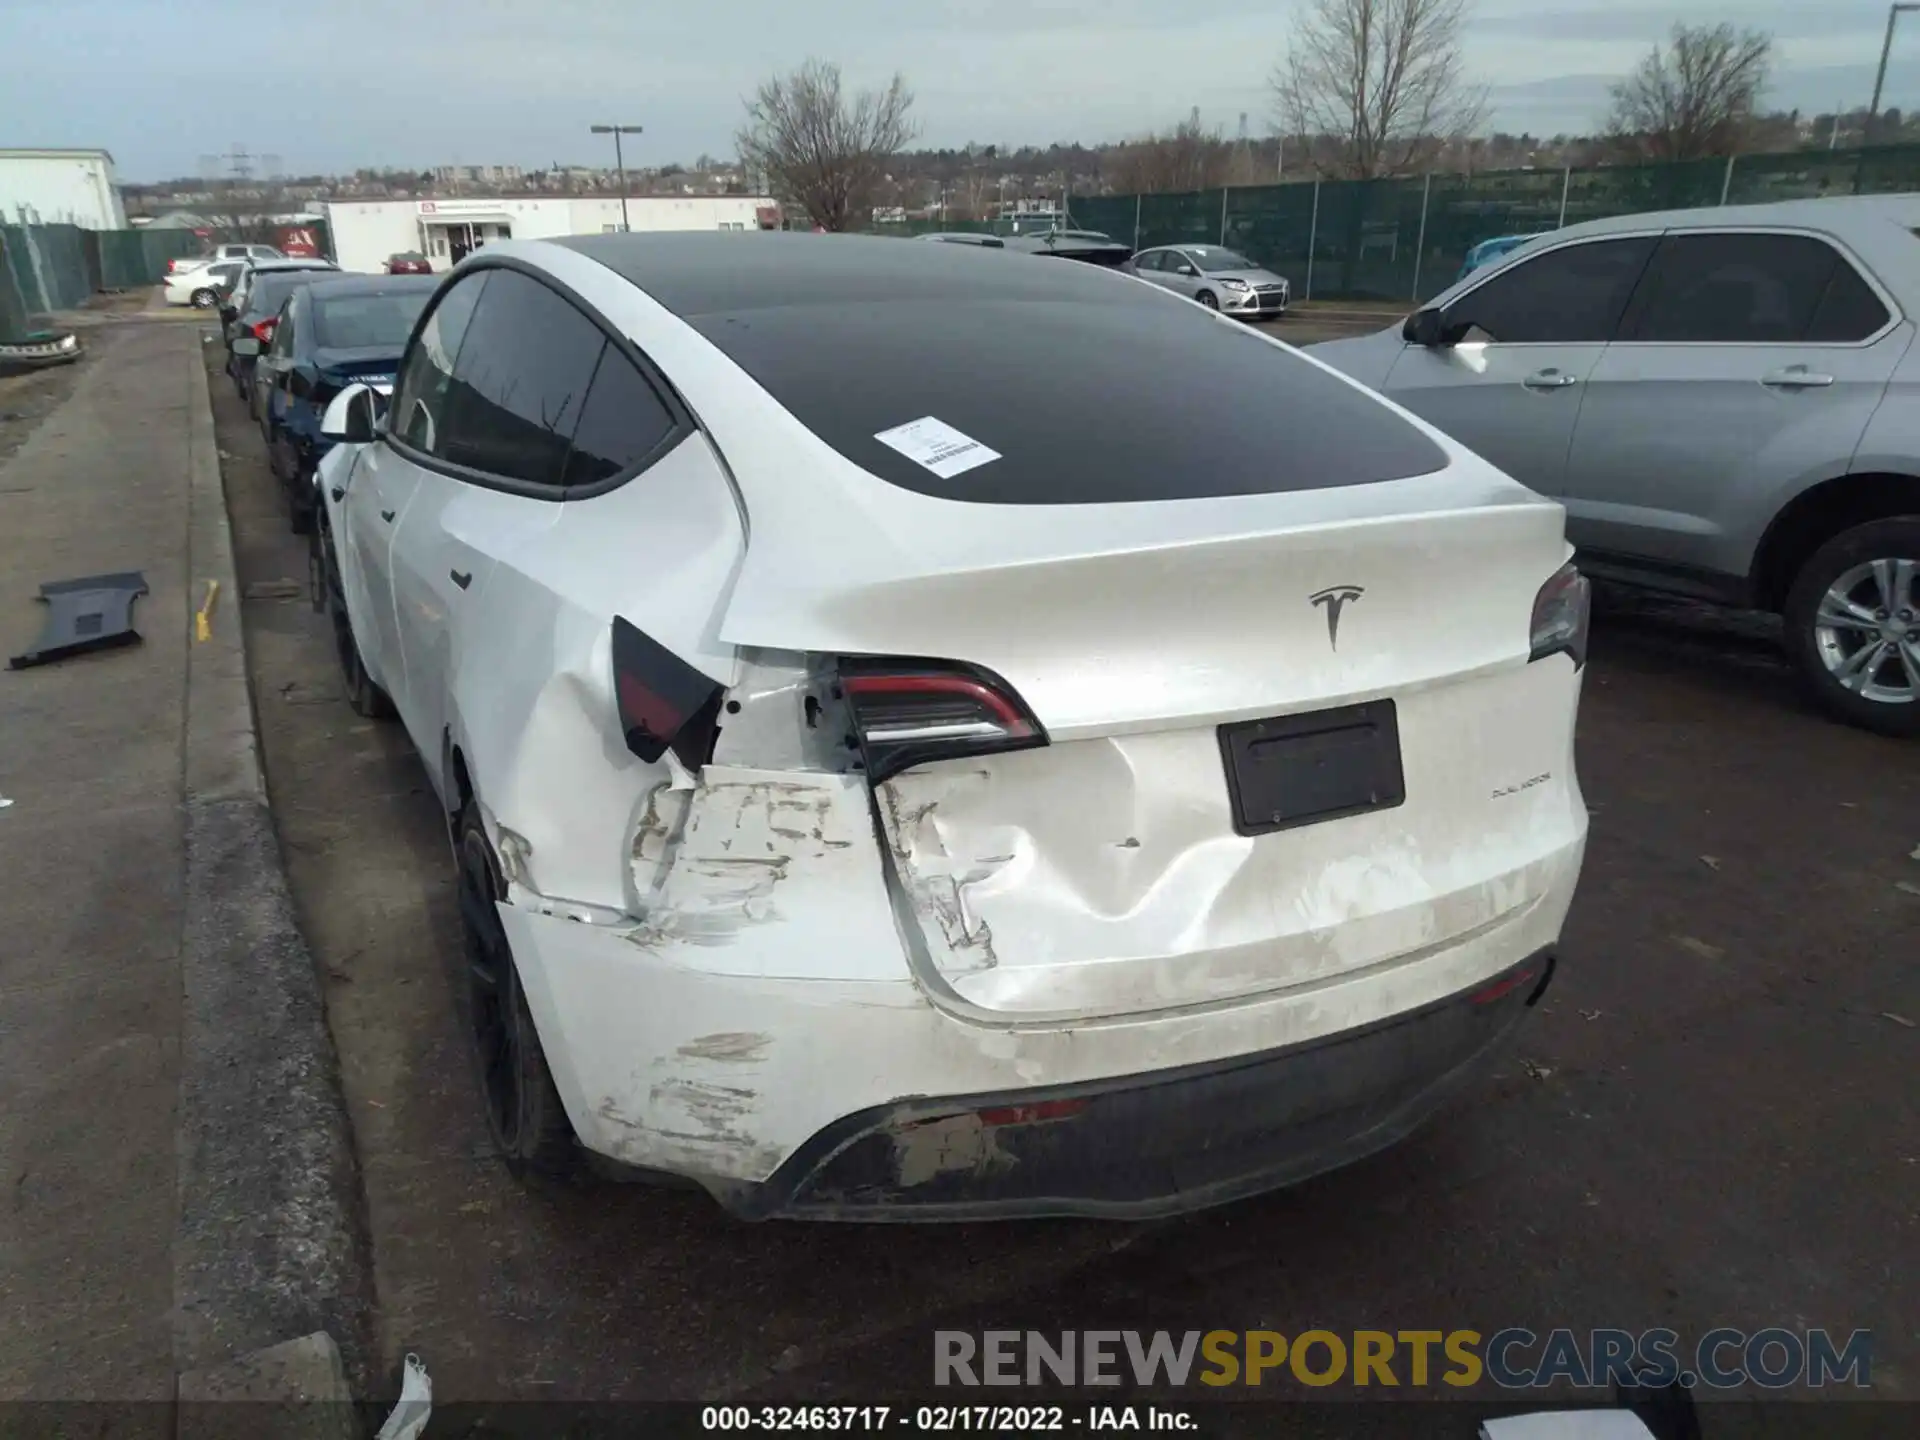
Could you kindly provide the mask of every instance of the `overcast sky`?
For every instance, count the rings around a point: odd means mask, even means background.
[[[851,82],[882,82],[897,67],[915,91],[923,144],[1106,141],[1178,121],[1192,106],[1231,135],[1243,110],[1254,135],[1272,129],[1266,77],[1284,46],[1293,0],[1217,0],[1189,7],[1160,0],[334,0],[273,6],[254,0],[0,0],[0,146],[101,146],[113,151],[122,179],[147,180],[199,172],[203,156],[241,144],[298,174],[379,165],[609,163],[611,145],[584,132],[596,120],[645,125],[626,155],[635,165],[731,154],[743,96],[764,76],[811,54],[840,62]],[[1493,128],[1542,134],[1590,129],[1605,111],[1607,82],[1630,67],[1677,21],[1733,21],[1771,31],[1779,41],[1771,104],[1813,111],[1866,104],[1885,22],[1885,0],[1476,0],[1465,65],[1492,92]],[[1920,107],[1920,13],[1897,36],[1885,104]]]

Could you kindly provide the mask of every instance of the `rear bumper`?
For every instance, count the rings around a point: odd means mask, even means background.
[[[713,1187],[717,1198],[742,1219],[961,1220],[1071,1215],[1135,1220],[1202,1209],[1303,1180],[1383,1149],[1412,1132],[1509,1036],[1550,983],[1555,959],[1543,950],[1471,990],[1385,1021],[1319,1041],[1207,1065],[1084,1085],[901,1103],[847,1117],[814,1135],[764,1184]]]

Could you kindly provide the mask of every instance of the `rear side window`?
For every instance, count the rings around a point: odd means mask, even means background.
[[[1672,234],[1664,238],[1652,261],[1623,338],[1644,342],[1753,344],[1803,342],[1841,257],[1829,244],[1809,236],[1749,233]]]
[[[1840,257],[1807,332],[1806,341],[1814,343],[1849,343],[1864,340],[1883,328],[1891,317],[1883,303],[1851,263]]]
[[[393,434],[404,443],[430,455],[443,456],[445,422],[455,362],[478,303],[493,273],[485,271],[464,278],[445,292],[407,352],[392,402]]]
[[[646,378],[620,351],[608,344],[590,386],[564,472],[564,483],[568,490],[601,483],[637,466],[660,446],[676,428],[674,416]]]
[[[516,270],[495,271],[469,325],[456,364],[442,455],[450,463],[534,485],[558,487],[605,340],[599,328],[561,295]]]
[[[402,292],[342,295],[320,299],[315,306],[315,340],[319,346],[332,349],[387,348],[396,351],[403,347],[432,291],[411,290]]]
[[[1566,246],[1512,265],[1446,307],[1448,326],[1465,339],[1505,343],[1604,343],[1611,340],[1655,245],[1654,237],[1627,237]]]

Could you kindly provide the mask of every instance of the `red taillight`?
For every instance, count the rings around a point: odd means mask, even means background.
[[[266,319],[256,323],[251,328],[251,334],[264,345],[271,342],[277,323],[277,317]]]
[[[993,1127],[1039,1123],[1068,1118],[1084,1111],[1090,1103],[1086,1098],[1045,1101],[1021,1105],[983,1109],[976,1113],[984,1127]]]
[[[869,778],[875,785],[916,764],[962,756],[1019,749],[1047,744],[1044,730],[1010,688],[996,676],[977,667],[941,661],[850,659],[840,662],[840,684],[848,700]]]
[[[1469,996],[1469,1004],[1482,1005],[1493,1003],[1536,979],[1539,973],[1536,969],[1528,968],[1498,979]]]
[[[624,619],[615,617],[612,630],[612,659],[616,700],[621,728],[629,750],[647,763],[658,762],[670,747],[688,767],[698,768],[710,758],[723,689],[720,683],[690,666]]]

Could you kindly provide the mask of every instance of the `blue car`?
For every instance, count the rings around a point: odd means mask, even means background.
[[[1477,270],[1537,237],[1533,234],[1516,234],[1491,238],[1477,243],[1468,250],[1462,269],[1456,277],[1456,282]]]
[[[287,489],[290,519],[295,533],[308,534],[313,524],[312,473],[331,443],[321,439],[321,421],[330,399],[349,383],[365,383],[389,389],[416,321],[440,280],[437,276],[383,275],[317,279],[295,290],[283,303],[271,340],[253,367],[254,401],[274,474]]]

